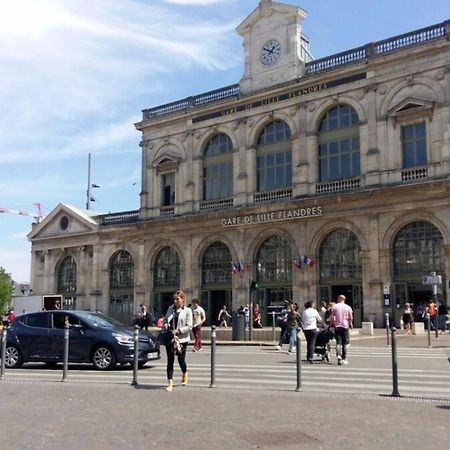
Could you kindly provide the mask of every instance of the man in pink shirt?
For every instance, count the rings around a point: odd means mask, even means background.
[[[347,346],[349,343],[349,331],[353,318],[353,312],[351,307],[345,303],[346,299],[344,295],[339,295],[337,298],[337,302],[332,308],[332,313],[331,322],[335,329],[337,346],[336,347],[338,365],[348,364],[347,355]]]

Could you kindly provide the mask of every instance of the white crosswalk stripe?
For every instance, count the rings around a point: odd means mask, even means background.
[[[348,393],[391,394],[392,388],[391,348],[378,347],[352,347],[349,351],[350,364],[346,366],[337,366],[334,359],[331,364],[320,362],[310,365],[303,362],[301,368],[303,391],[330,393]],[[294,390],[296,386],[296,356],[283,354],[268,347],[219,347],[216,356],[215,384],[217,388],[234,389]],[[398,351],[398,376],[399,390],[401,395],[450,398],[450,372],[446,355],[442,349],[423,349],[405,348]],[[110,383],[131,384],[133,371],[122,369],[106,372],[98,372],[88,368],[80,370],[69,369],[68,380],[72,382],[93,383]],[[188,363],[191,385],[195,387],[209,387],[211,378],[209,349],[205,348],[200,359],[195,355],[188,355]],[[32,380],[60,381],[62,377],[62,370],[46,370],[38,366],[8,371],[6,378],[19,381]],[[158,362],[148,363],[148,367],[138,372],[138,382],[142,385],[164,386],[166,376],[165,357]],[[175,362],[175,385],[179,382],[179,368]],[[420,368],[414,363],[420,360]],[[302,348],[302,358],[306,354]],[[433,368],[428,367],[432,363]]]

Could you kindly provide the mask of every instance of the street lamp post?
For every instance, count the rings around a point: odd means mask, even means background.
[[[91,194],[91,189],[94,188],[99,188],[100,186],[91,182],[91,153],[89,153],[88,158],[88,181],[87,185],[86,202],[86,209],[89,210],[91,201],[95,201],[95,199]]]

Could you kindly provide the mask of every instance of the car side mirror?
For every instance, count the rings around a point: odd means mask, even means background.
[[[75,324],[71,325],[71,328],[75,330],[77,330],[82,334],[84,334],[84,329],[83,325],[79,324]]]

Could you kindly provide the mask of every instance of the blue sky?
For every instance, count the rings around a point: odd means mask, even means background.
[[[142,119],[140,110],[238,82],[243,72],[242,40],[234,29],[259,3],[255,0],[1,0],[0,9],[0,208],[36,212],[35,203],[41,203],[45,216],[61,202],[84,208],[86,200],[88,153],[92,154],[91,181],[101,187],[92,191],[96,199],[91,208],[101,213],[139,209],[140,175],[140,135],[132,125]],[[309,13],[303,24],[303,31],[310,38],[312,55],[318,58],[450,19],[449,0],[380,0],[373,2],[357,0],[289,0],[288,3],[302,7]],[[3,212],[0,216],[0,264],[19,283],[30,279],[30,244],[25,236],[31,229],[32,217]]]

